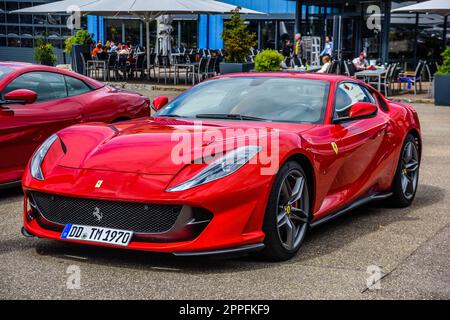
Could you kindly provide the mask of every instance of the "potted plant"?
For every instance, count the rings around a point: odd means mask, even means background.
[[[250,53],[250,49],[256,45],[256,34],[252,33],[248,31],[243,19],[241,18],[240,13],[241,7],[237,7],[232,13],[230,20],[224,23],[224,29],[222,36],[226,53],[225,62],[220,62],[220,70],[221,74],[235,73],[240,72],[248,72],[253,69],[254,65],[253,63],[246,63],[245,60],[246,56]]]
[[[91,46],[94,42],[90,33],[87,30],[81,29],[76,32],[76,34],[70,37],[65,40],[65,45],[64,52],[71,55],[72,61],[72,69],[79,73],[84,74],[84,69],[85,67],[82,62],[81,54],[89,54],[91,51]]]
[[[280,71],[282,62],[283,62],[284,58],[280,53],[274,50],[265,50],[257,55],[255,58],[255,71],[260,72],[273,72]]]
[[[438,69],[435,75],[434,83],[434,87],[435,105],[446,106],[450,106],[450,89],[449,91],[450,85],[450,47],[447,47],[445,51],[442,53],[443,61],[442,65]]]
[[[34,56],[35,62],[44,65],[50,66],[54,66],[57,60],[56,56],[54,52],[54,48],[52,44],[46,41],[44,37],[40,37],[37,41],[34,53]]]

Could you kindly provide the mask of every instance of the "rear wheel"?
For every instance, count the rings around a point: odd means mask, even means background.
[[[301,166],[296,162],[290,161],[282,167],[277,176],[271,191],[264,220],[263,230],[266,234],[265,241],[266,246],[262,254],[267,258],[274,261],[281,261],[290,259],[297,253],[304,239],[309,225],[310,217],[310,209],[309,186],[306,174]]]
[[[414,199],[416,194],[418,184],[420,164],[419,147],[417,140],[412,135],[408,135],[403,146],[394,181],[392,190],[393,194],[389,200],[391,205],[395,207],[406,207],[410,206]]]

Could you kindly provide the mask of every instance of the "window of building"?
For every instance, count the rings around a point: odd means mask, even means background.
[[[275,21],[267,20],[265,21],[261,21],[261,43],[262,49],[275,49],[276,47],[276,30],[275,25],[276,25]]]
[[[418,18],[417,33],[417,44],[416,48],[417,52],[417,59],[420,59],[430,61],[434,61],[440,59],[441,54],[444,49],[444,36],[443,32],[444,26],[444,17],[439,15],[429,14],[420,14]]]
[[[123,25],[124,21],[121,19],[105,19],[105,26],[107,38],[107,40],[113,41],[116,43],[123,42],[122,35]]]
[[[130,19],[125,22],[125,42],[134,45],[138,44],[142,45],[141,42],[141,21],[137,19]]]
[[[6,4],[5,9],[7,12],[15,10],[18,10],[19,8],[18,2],[7,1]],[[6,15],[6,19],[7,23],[19,23],[19,15],[17,14],[13,14],[9,13]]]
[[[181,46],[187,48],[196,48],[198,45],[197,33],[198,33],[197,29],[198,29],[197,21],[195,20],[182,20],[180,24],[181,30]]]

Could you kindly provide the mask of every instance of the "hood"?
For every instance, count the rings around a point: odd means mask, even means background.
[[[275,126],[271,123],[231,121],[185,121],[167,118],[159,118],[155,119],[130,121],[112,125],[80,125],[68,128],[58,133],[65,146],[66,154],[60,161],[59,165],[72,168],[163,175],[177,173],[192,160],[199,160],[207,147],[210,155],[212,150],[223,150],[234,149],[237,142],[242,143],[243,137],[253,137],[257,142],[258,132],[269,138],[277,128],[282,133],[285,125],[279,125]],[[312,125],[295,125],[296,133],[309,129]]]

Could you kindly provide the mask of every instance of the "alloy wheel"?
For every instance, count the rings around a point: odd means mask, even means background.
[[[287,250],[295,250],[300,244],[306,232],[309,221],[309,198],[308,189],[306,185],[306,179],[303,174],[303,173],[296,169],[289,172],[281,185],[278,195],[277,227],[279,236],[282,244]]]
[[[416,191],[418,183],[419,159],[418,151],[417,147],[415,143],[410,140],[405,146],[403,150],[401,166],[401,183],[403,194],[407,200],[411,199],[414,195]]]

